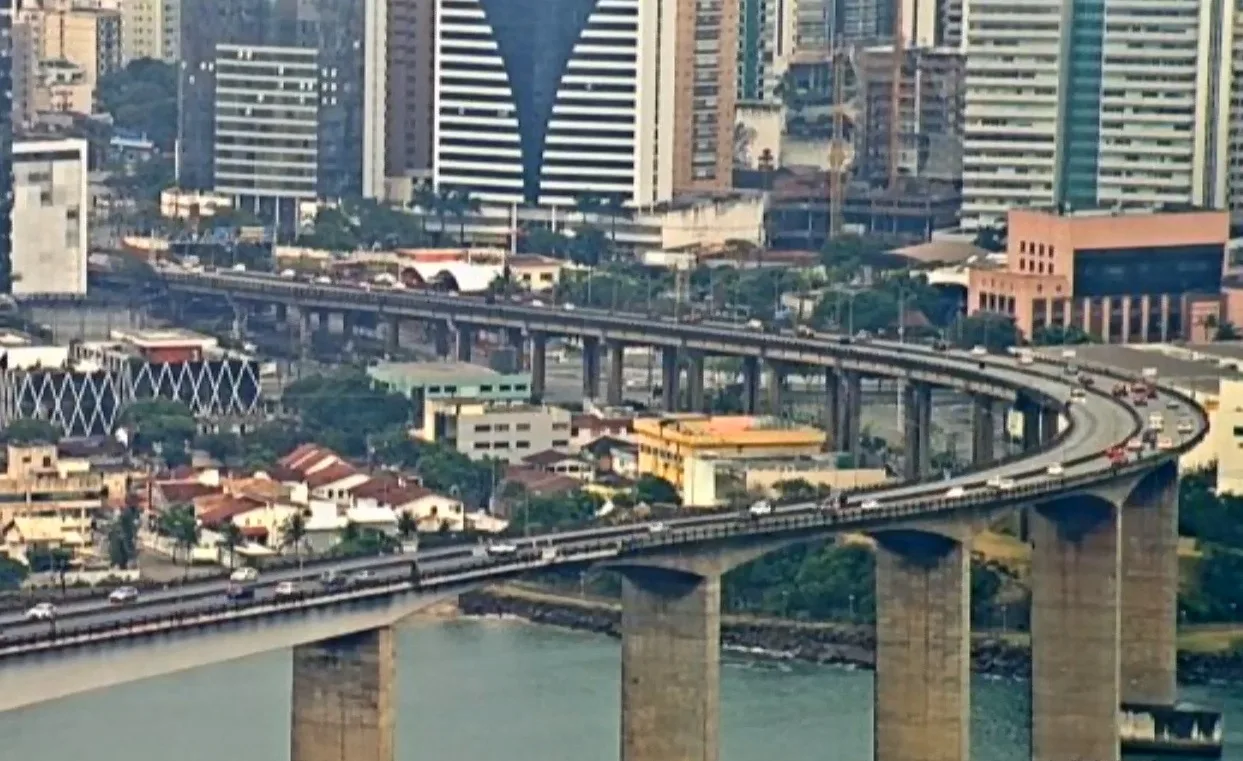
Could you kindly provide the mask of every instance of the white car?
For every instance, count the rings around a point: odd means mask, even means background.
[[[136,602],[139,596],[138,590],[134,587],[130,586],[123,586],[112,591],[109,595],[108,599],[110,603],[117,604],[122,604]]]
[[[24,618],[27,621],[50,621],[55,619],[57,614],[57,609],[52,603],[46,602],[41,602],[32,607],[25,613]]]
[[[999,476],[995,476],[989,479],[986,485],[990,488],[1002,491],[1013,490],[1016,486],[1015,480],[1011,478],[1004,478]]]
[[[859,506],[863,509],[875,509],[880,507],[880,503],[875,499],[867,499]]]
[[[284,598],[296,596],[299,590],[297,584],[292,581],[281,581],[275,588],[274,593],[277,598]]]
[[[753,517],[758,517],[772,514],[774,510],[772,503],[767,500],[759,500],[751,505],[748,510],[749,515]]]
[[[1172,438],[1163,436],[1157,440],[1156,447],[1158,450],[1165,451],[1173,449],[1175,445]]]
[[[248,270],[245,265],[246,264],[238,263],[232,266],[232,271],[240,273],[244,273]]]
[[[973,356],[986,356],[988,353],[987,349],[982,345],[976,345],[971,349],[970,354]]]
[[[1064,467],[1059,463],[1053,463],[1047,467],[1046,474],[1051,477],[1060,477],[1064,476]]]
[[[666,525],[662,522],[655,522],[648,525],[648,529],[649,533],[663,533],[666,529]]]
[[[259,579],[259,575],[258,570],[252,567],[243,567],[235,570],[230,574],[229,580],[238,583],[253,582]]]
[[[487,550],[488,554],[496,556],[505,556],[517,554],[518,548],[515,544],[507,543],[492,543],[487,546]]]
[[[535,299],[530,302],[530,306],[537,307],[541,307],[545,306],[543,302],[539,299]]]
[[[283,279],[294,279],[296,275],[295,271],[291,269],[286,269],[279,272],[279,277]]]
[[[573,303],[567,302],[562,306],[565,311],[573,311],[577,308]]]
[[[951,499],[961,498],[965,496],[966,492],[965,488],[961,486],[953,486],[946,492],[945,497]]]
[[[1177,426],[1177,432],[1181,434],[1189,434],[1194,432],[1195,428],[1194,424],[1189,420],[1181,420]]]
[[[326,276],[319,276],[313,279],[313,284],[324,285],[332,285],[332,280]]]

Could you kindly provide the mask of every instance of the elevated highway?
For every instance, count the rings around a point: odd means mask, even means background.
[[[821,366],[826,372],[826,419],[840,442],[853,442],[851,401],[861,375],[895,378],[907,384],[906,469],[904,482],[850,495],[845,505],[793,504],[756,520],[736,513],[712,513],[669,522],[659,531],[648,523],[537,537],[529,545],[556,549],[555,559],[524,548],[518,557],[480,557],[467,549],[420,557],[420,583],[404,578],[401,566],[379,559],[376,584],[360,590],[231,608],[212,596],[119,609],[84,606],[58,622],[56,633],[14,626],[0,643],[0,707],[17,707],[127,680],[277,647],[295,647],[294,761],[391,757],[391,622],[437,598],[478,584],[557,564],[605,564],[623,575],[622,760],[717,759],[720,577],[725,571],[784,545],[845,531],[863,531],[877,540],[876,758],[883,761],[964,761],[968,758],[970,537],[1008,510],[1025,510],[1032,536],[1033,757],[1042,761],[1117,758],[1119,702],[1167,705],[1175,698],[1174,647],[1177,582],[1177,457],[1207,434],[1207,417],[1192,401],[1164,388],[1141,408],[1106,391],[1124,377],[1105,367],[1080,368],[1095,382],[1088,390],[1059,366],[877,342],[862,344],[752,332],[730,325],[688,324],[606,312],[544,308],[425,293],[368,291],[346,286],[316,286],[260,276],[176,272],[164,278],[172,292],[222,295],[249,309],[278,303],[301,310],[374,311],[385,319],[434,321],[463,332],[483,327],[523,333],[536,367],[547,335],[577,336],[588,347],[651,344],[672,353],[664,385],[678,386],[678,351],[742,356],[754,374],[761,360],[771,368]],[[926,481],[930,386],[960,389],[978,400],[973,469],[948,479]],[[1106,453],[1138,436],[1152,410],[1192,423],[1169,447],[1118,467]],[[1023,412],[1025,452],[1000,461],[992,457],[993,410],[1000,402]],[[988,485],[997,478],[1014,481],[1012,489]],[[339,757],[323,749],[350,748]]]

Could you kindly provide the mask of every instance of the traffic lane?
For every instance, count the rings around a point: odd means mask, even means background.
[[[23,621],[0,630],[0,639],[43,634],[55,629],[60,634],[70,634],[94,627],[131,623],[152,618],[167,618],[177,614],[187,616],[218,609],[229,602],[222,587],[218,594],[191,600],[173,601],[144,606],[123,604],[69,618],[59,615],[55,621]],[[385,569],[375,572],[374,581],[397,581],[409,578],[409,559],[405,567]],[[276,583],[251,585],[256,602],[277,600]],[[462,563],[457,560],[431,562],[427,564],[427,571],[434,572],[455,568]],[[299,588],[306,593],[322,593],[325,589],[319,582],[307,581]]]

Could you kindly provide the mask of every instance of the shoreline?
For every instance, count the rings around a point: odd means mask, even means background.
[[[875,666],[875,638],[872,626],[819,622],[807,622],[734,615],[722,615],[721,638],[723,649],[743,657],[771,660],[787,660],[822,665],[838,665],[869,669]],[[478,618],[509,618],[546,626],[604,635],[615,639],[620,637],[620,604],[614,601],[579,597],[559,591],[525,585],[507,584],[461,594],[457,605],[462,616]],[[1025,644],[1014,643],[992,633],[975,633],[972,638],[971,669],[976,674],[1016,680],[1028,680],[1031,671],[1030,648]],[[1180,651],[1177,658],[1180,684],[1243,683],[1243,650],[1215,653]]]

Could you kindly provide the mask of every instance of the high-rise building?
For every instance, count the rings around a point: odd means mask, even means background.
[[[121,15],[117,11],[86,8],[74,8],[65,10],[43,10],[40,28],[41,36],[36,42],[40,60],[67,61],[80,68],[85,79],[84,84],[93,92],[104,77],[120,69],[122,64],[121,31]]]
[[[15,276],[11,290],[15,296],[84,296],[87,288],[88,214],[88,186],[87,141],[79,139],[17,141],[12,148],[13,181],[12,270]]]
[[[435,98],[434,93],[435,8],[437,0],[388,0],[387,26],[385,176],[397,178],[430,177],[432,163]]]
[[[1104,4],[1096,0],[970,0],[966,7],[966,74],[963,200],[963,226],[969,229],[1003,222],[1008,208],[1055,205],[1074,209],[1189,204],[1219,209],[1226,204],[1229,86],[1220,79],[1230,70],[1221,36],[1232,31],[1233,5],[1229,0],[1170,0],[1156,8],[1140,3],[1111,4],[1106,23]]]
[[[738,83],[738,99],[750,101],[773,101],[777,99],[781,80],[788,68],[789,58],[793,53],[798,32],[798,19],[793,3],[789,0],[739,0],[741,24],[738,47],[739,58]]]
[[[572,206],[577,198],[590,194],[617,197],[634,204],[649,204],[672,197],[676,192],[725,190],[730,186],[737,69],[738,0],[438,0],[434,177],[438,186],[468,190],[483,202]]]
[[[309,186],[320,199],[379,196],[383,192],[385,127],[386,1],[337,2],[333,0],[184,0],[182,7],[182,119],[179,144],[178,180],[183,189],[219,189],[265,214],[274,213],[276,205],[305,197]],[[303,162],[313,160],[313,174],[308,178]],[[210,26],[210,35],[197,31]],[[313,126],[313,137],[304,133]]]
[[[180,0],[120,0],[118,5],[121,17],[121,42],[123,63],[145,58],[174,62],[179,60],[180,36]]]
[[[11,292],[11,231],[13,199],[12,149],[13,126],[12,121],[12,49],[11,32],[13,20],[13,0],[0,0],[0,293],[7,294]]]

